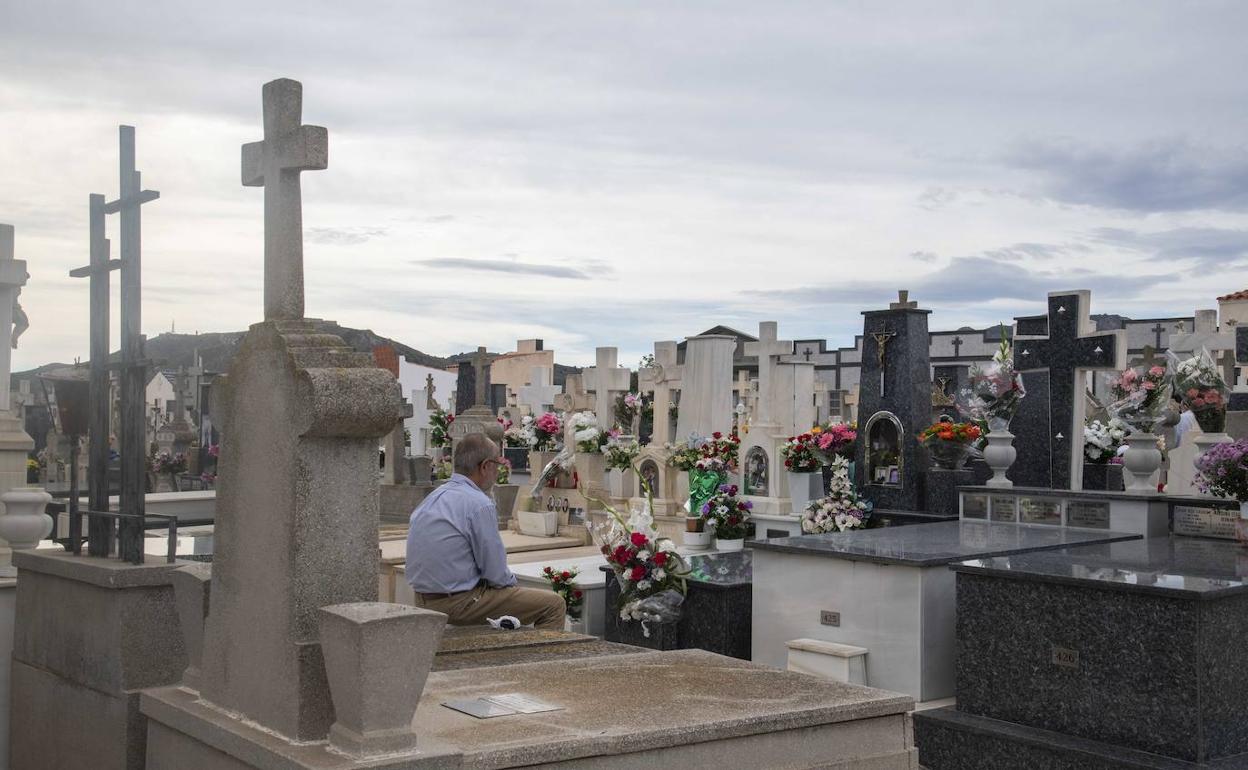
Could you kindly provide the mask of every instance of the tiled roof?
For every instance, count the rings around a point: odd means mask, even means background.
[[[1217,298],[1217,301],[1222,302],[1233,301],[1248,300],[1248,290],[1244,290],[1225,295]]]

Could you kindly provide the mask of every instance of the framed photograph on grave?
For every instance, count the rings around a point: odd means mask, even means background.
[[[898,466],[894,465],[887,468],[887,484],[896,485],[900,483]]]

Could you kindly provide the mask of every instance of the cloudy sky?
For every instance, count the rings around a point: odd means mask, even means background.
[[[17,227],[17,251],[33,276],[22,297],[33,324],[13,362],[16,369],[87,354],[87,287],[67,271],[87,262],[87,194],[117,194],[117,124],[136,125],[144,185],[162,194],[144,209],[144,332],[240,330],[262,315],[262,190],[239,185],[240,144],[261,138],[260,88],[269,79],[288,76],[304,83],[304,121],[329,129],[329,170],[303,174],[308,315],[372,329],[431,353],[510,349],[516,338],[543,337],[563,363],[588,363],[596,345],[616,345],[631,364],[658,339],[678,339],[720,322],[751,331],[759,320],[780,320],[782,335],[851,343],[863,309],[880,307],[901,287],[934,311],[933,329],[989,324],[1039,310],[1049,289],[1091,288],[1094,311],[1137,316],[1184,314],[1248,283],[1248,5],[1241,2],[952,3],[644,2],[64,2],[8,3],[0,19],[0,219]]]

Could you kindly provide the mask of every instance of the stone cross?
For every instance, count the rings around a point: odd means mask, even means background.
[[[917,309],[918,305],[917,301],[910,301],[908,297],[908,290],[898,290],[898,302],[890,303],[889,310],[904,309]]]
[[[616,394],[627,392],[631,384],[631,373],[629,369],[617,367],[618,349],[613,347],[598,347],[596,351],[596,365],[587,369],[584,376],[587,389],[595,394],[595,413],[603,430],[608,430],[614,427],[614,411]]]
[[[426,380],[426,408],[431,411],[437,410],[438,406],[435,397],[436,388],[433,377],[431,373],[427,373]]]
[[[593,401],[585,391],[583,383],[583,376],[579,374],[566,376],[563,392],[555,396],[554,403],[556,410],[570,413],[592,409]]]
[[[472,355],[470,364],[474,371],[474,405],[483,405],[487,404],[486,379],[485,374],[489,361],[486,347],[478,347],[477,351]]]
[[[763,424],[771,424],[776,417],[771,413],[776,394],[776,372],[780,357],[793,354],[795,345],[791,340],[777,340],[778,322],[768,321],[759,323],[758,341],[745,343],[743,351],[746,356],[756,356],[758,360],[758,423]]]
[[[1161,350],[1162,348],[1162,335],[1166,330],[1164,326],[1159,322],[1149,330],[1155,333],[1154,351]]]
[[[265,320],[295,320],[304,317],[304,281],[301,189],[300,172],[327,169],[328,153],[327,129],[319,126],[301,125],[302,87],[299,82],[288,79],[277,79],[264,85],[262,96],[263,108],[264,140],[242,145],[242,185],[247,186],[263,186],[265,210],[264,229],[264,294]]]
[[[1169,349],[1178,355],[1194,356],[1202,349],[1208,350],[1215,359],[1221,354],[1224,379],[1228,387],[1234,387],[1236,375],[1235,368],[1235,334],[1231,332],[1218,332],[1217,309],[1196,310],[1195,317],[1195,331],[1187,334],[1171,334],[1169,341]]]
[[[527,407],[535,415],[545,412],[553,406],[556,397],[560,392],[560,388],[551,384],[550,369],[540,366],[535,366],[530,369],[529,384],[520,387],[517,391],[519,404]]]
[[[651,436],[651,445],[660,446],[671,441],[670,422],[670,409],[672,401],[672,390],[680,390],[684,367],[677,364],[677,343],[673,341],[663,341],[654,343],[654,364],[639,371],[639,386],[642,391],[653,393],[653,430]]]
[[[951,340],[954,350],[954,357],[956,358],[960,356],[960,348],[964,341],[960,336],[956,336]]]
[[[1085,415],[1084,382],[1087,371],[1120,370],[1126,366],[1127,343],[1125,330],[1096,333],[1089,317],[1090,291],[1080,290],[1049,293],[1047,317],[1017,318],[1014,366],[1023,373],[1028,395],[1022,401],[1015,428],[1018,457],[1012,469],[1018,485],[1068,489],[1081,489],[1083,461],[1082,433]]]
[[[13,324],[16,298],[20,288],[26,284],[28,277],[25,260],[15,260],[14,239],[14,226],[0,223],[0,329],[4,329],[4,336],[9,337]],[[10,384],[12,347],[8,344],[0,343],[0,413],[8,412],[11,407]]]

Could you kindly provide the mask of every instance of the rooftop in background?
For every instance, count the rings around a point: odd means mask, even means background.
[[[1248,300],[1248,289],[1218,297],[1217,302],[1223,302]]]

